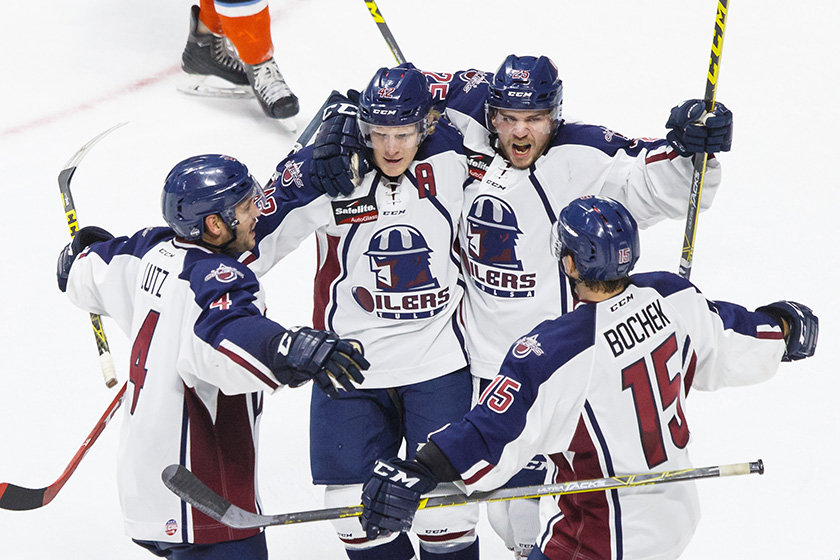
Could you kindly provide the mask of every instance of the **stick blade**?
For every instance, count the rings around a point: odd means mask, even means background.
[[[221,522],[227,512],[233,505],[227,500],[217,494],[207,486],[196,476],[184,466],[173,464],[165,468],[161,475],[164,485],[188,504],[217,521]]]
[[[0,508],[8,510],[19,511],[24,511],[37,509],[47,504],[50,500],[45,498],[47,488],[33,489],[19,486],[9,483],[0,483]]]

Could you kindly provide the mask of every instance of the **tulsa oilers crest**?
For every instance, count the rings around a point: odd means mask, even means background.
[[[398,319],[415,319],[432,317],[444,309],[449,299],[449,287],[442,288],[430,269],[430,256],[432,252],[421,232],[411,225],[393,225],[378,231],[371,239],[365,255],[369,258],[370,271],[375,275],[376,290],[372,295],[366,287],[358,286],[352,288],[354,299],[365,310],[383,318]]]
[[[522,263],[516,255],[517,242],[522,233],[518,226],[517,218],[511,206],[503,200],[490,195],[483,195],[476,198],[471,205],[467,218],[467,231],[468,243],[466,259],[471,277],[476,287],[494,296],[515,298],[526,297],[533,297],[536,283],[536,273],[524,273]]]

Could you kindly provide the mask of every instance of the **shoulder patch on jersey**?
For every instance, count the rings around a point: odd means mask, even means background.
[[[526,357],[532,353],[537,356],[541,356],[545,354],[540,342],[538,340],[539,333],[531,336],[523,336],[515,342],[511,350],[512,356],[519,359]]]
[[[244,274],[240,271],[233,267],[220,263],[218,267],[207,274],[204,278],[205,283],[213,279],[223,283],[229,283],[234,281],[238,278],[244,278]]]
[[[304,184],[301,171],[303,163],[291,159],[286,161],[282,169],[278,169],[275,173],[282,186],[287,187],[293,185],[298,188],[303,188]]]

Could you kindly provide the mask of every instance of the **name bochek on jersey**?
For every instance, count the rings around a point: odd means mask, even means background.
[[[774,375],[785,348],[780,326],[770,316],[725,302],[708,302],[690,282],[676,275],[664,272],[632,275],[630,286],[622,293],[600,303],[581,303],[575,311],[541,324],[513,344],[498,374],[463,421],[430,436],[458,471],[469,492],[500,487],[538,452],[549,457],[546,483],[591,479],[654,470],[661,471],[691,468],[687,447],[690,440],[690,425],[686,413],[686,398],[691,389],[708,390],[763,381]],[[536,545],[552,560],[575,558],[640,560],[676,558],[689,541],[699,519],[698,499],[693,482],[541,498],[542,533]]]
[[[449,74],[425,73],[434,81],[430,91],[445,104],[445,115],[463,133],[470,175],[476,180],[467,187],[461,221],[460,243],[467,282],[463,316],[472,374],[489,380],[496,374],[506,351],[517,337],[539,322],[571,310],[571,293],[550,248],[550,232],[560,210],[575,198],[587,194],[609,196],[625,205],[642,228],[666,218],[685,218],[693,164],[690,158],[680,157],[664,140],[630,139],[602,126],[562,123],[543,154],[529,169],[515,169],[493,148],[485,120],[484,101],[492,74],[470,70]],[[703,208],[710,206],[721,177],[718,160],[710,157],[704,184]]]
[[[469,178],[460,134],[443,120],[423,142],[406,172],[395,181],[375,169],[367,173],[352,194],[332,199],[307,183],[311,147],[281,162],[266,189],[267,202],[257,225],[256,259],[245,260],[258,275],[264,273],[315,231],[318,251],[314,291],[313,325],[360,341],[371,365],[360,388],[392,387],[421,382],[458,370],[466,365],[463,335],[454,317],[463,295],[463,281],[459,281],[460,265],[457,253],[453,250],[463,199],[463,185]]]
[[[284,332],[284,328],[264,317],[264,295],[253,272],[237,260],[176,239],[169,228],[150,228],[128,237],[97,243],[77,257],[70,272],[66,293],[77,306],[112,318],[128,336],[131,344],[129,373],[119,454],[118,487],[127,533],[135,539],[170,542],[210,543],[245,538],[256,534],[257,530],[235,530],[222,525],[181,502],[161,481],[161,471],[170,464],[184,465],[217,492],[245,508],[257,508],[255,459],[263,391],[273,391],[281,385],[269,369],[272,356],[266,341]]]

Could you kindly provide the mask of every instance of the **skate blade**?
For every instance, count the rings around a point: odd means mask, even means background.
[[[204,97],[225,98],[253,98],[253,91],[250,85],[237,85],[215,76],[200,75],[194,74],[185,74],[176,86],[177,90],[186,94]]]
[[[297,132],[297,124],[294,117],[290,117],[283,119],[277,119],[282,128],[288,132],[293,134],[293,133]]]

